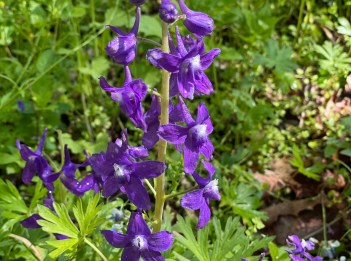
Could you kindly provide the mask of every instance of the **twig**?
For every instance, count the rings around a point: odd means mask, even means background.
[[[9,234],[8,236],[15,239],[20,242],[22,243],[33,252],[34,255],[38,260],[43,261],[44,259],[44,258],[37,248],[27,239],[23,237],[13,234]]]

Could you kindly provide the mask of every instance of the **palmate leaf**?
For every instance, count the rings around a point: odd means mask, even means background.
[[[71,238],[78,239],[79,233],[78,229],[72,221],[64,204],[60,204],[54,203],[54,209],[57,214],[56,216],[49,208],[40,205],[38,206],[39,214],[44,220],[39,220],[37,224],[41,225],[43,230],[47,232],[52,233],[62,234]]]
[[[186,249],[192,252],[197,261],[223,261],[227,260],[234,261],[239,261],[244,257],[248,257],[253,255],[258,250],[265,247],[265,246],[274,239],[270,237],[259,239],[253,239],[248,237],[245,233],[245,228],[239,222],[239,217],[233,218],[229,217],[226,222],[225,226],[222,228],[220,220],[214,217],[204,229],[197,231],[197,237],[194,236],[193,227],[189,219],[184,220],[181,216],[177,216],[177,230],[183,235],[177,234],[176,239]],[[189,260],[180,254],[175,254],[179,260]]]
[[[193,231],[192,225],[189,219],[184,219],[178,215],[177,218],[177,229],[184,235],[178,234],[175,238],[185,247],[192,252],[199,261],[209,261],[211,260],[208,253],[208,232],[209,226],[207,226],[203,229],[198,231],[198,239],[195,238]]]
[[[24,201],[20,195],[17,189],[10,181],[6,180],[6,182],[1,179],[0,180],[0,210],[8,211],[13,212],[20,214],[25,214],[29,211]]]
[[[98,214],[102,207],[102,203],[98,205],[99,199],[100,198],[99,194],[96,194],[93,199],[94,200],[90,200],[85,210],[81,199],[79,199],[77,203],[73,208],[73,212],[79,226],[79,230],[80,230],[82,236],[85,236],[93,232],[94,229],[101,224],[104,220],[104,219],[98,217]]]
[[[56,259],[58,257],[64,252],[68,250],[74,250],[78,245],[79,240],[75,238],[71,239],[57,240],[47,241],[47,244],[52,246],[56,248],[54,251],[50,252],[49,256],[52,258]]]

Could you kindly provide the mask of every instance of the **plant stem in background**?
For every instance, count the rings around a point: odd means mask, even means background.
[[[155,221],[154,232],[160,231],[161,228],[163,211],[165,198],[165,173],[163,173],[155,179],[156,200],[155,205],[155,211],[154,215]],[[169,120],[169,83],[170,73],[162,69],[162,78],[161,101],[161,114],[160,123],[161,125],[168,124]],[[168,35],[168,26],[164,21],[162,24],[162,51],[169,54]],[[158,161],[165,162],[166,156],[167,142],[161,138],[158,145]]]
[[[84,238],[84,242],[89,245],[89,246],[93,248],[93,250],[103,259],[101,260],[107,261],[108,261],[108,260],[100,250],[91,242],[86,238]]]

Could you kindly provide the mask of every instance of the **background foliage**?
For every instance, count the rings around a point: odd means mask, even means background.
[[[333,248],[332,259],[343,255],[350,259],[350,209],[351,103],[351,31],[351,1],[313,0],[290,1],[286,0],[228,1],[191,1],[191,8],[209,13],[215,19],[216,29],[211,37],[205,39],[207,48],[221,47],[222,53],[207,73],[215,87],[215,95],[205,98],[216,130],[212,136],[216,148],[215,162],[223,200],[212,208],[215,217],[209,227],[193,235],[191,231],[195,218],[182,219],[183,210],[174,213],[180,203],[177,198],[171,201],[167,209],[165,227],[175,227],[177,239],[172,251],[167,254],[170,260],[230,260],[234,257],[258,255],[264,246],[274,260],[287,260],[287,254],[267,237],[263,239],[259,232],[266,226],[266,233],[279,236],[268,225],[277,221],[274,215],[299,215],[299,213],[283,212],[276,214],[265,211],[272,205],[326,195],[325,201],[315,205],[312,212],[325,225],[339,221],[338,232],[328,234],[320,248],[325,254]],[[15,140],[19,138],[30,146],[35,146],[45,126],[50,130],[45,150],[56,170],[60,169],[62,144],[68,144],[77,162],[83,158],[83,148],[92,154],[104,150],[108,141],[117,138],[124,127],[128,127],[131,144],[140,139],[141,133],[121,114],[119,108],[99,89],[98,76],[107,75],[118,87],[123,83],[122,68],[111,63],[103,49],[112,35],[103,25],[108,24],[130,28],[134,20],[133,8],[127,1],[103,0],[75,1],[10,0],[0,2],[0,192],[0,257],[4,260],[33,260],[32,252],[21,242],[8,235],[13,234],[27,238],[43,252],[51,252],[51,259],[59,255],[60,249],[57,244],[45,243],[49,234],[43,231],[54,232],[49,218],[43,230],[24,230],[17,222],[38,211],[44,215],[42,207],[37,208],[46,193],[38,179],[29,188],[22,185],[21,172],[24,165],[15,146]],[[59,186],[56,198],[58,203],[65,203],[67,207],[57,205],[63,214],[74,206],[73,214],[79,225],[73,229],[76,236],[69,246],[61,246],[76,254],[77,261],[96,257],[84,239],[95,240],[104,254],[112,253],[116,258],[120,253],[106,244],[97,230],[110,227],[117,222],[96,220],[90,229],[78,214],[87,212],[89,195],[78,201]],[[131,67],[133,75],[140,77],[151,87],[158,87],[160,83],[159,72],[146,62],[145,53],[153,45],[141,41],[138,48],[139,56]],[[159,42],[161,25],[157,17],[157,1],[148,1],[143,8],[140,35]],[[173,180],[170,190],[188,189],[186,178],[180,182],[178,156],[170,150],[169,156],[170,164],[168,174]],[[124,215],[128,215],[131,208],[116,200],[96,209],[98,217],[111,216],[109,211],[117,206],[122,210],[122,217],[116,225],[125,226]],[[218,251],[218,239],[232,243],[226,254]],[[327,240],[332,238],[340,241],[340,246],[334,249]],[[321,232],[312,234],[322,240]],[[311,232],[300,231],[304,237]],[[321,217],[325,208],[328,215]]]

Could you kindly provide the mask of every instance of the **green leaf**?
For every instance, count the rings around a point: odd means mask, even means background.
[[[40,53],[38,58],[36,62],[36,67],[38,71],[38,72],[42,72],[46,70],[52,63],[54,63],[57,58],[55,53],[51,48]]]
[[[40,205],[38,206],[39,214],[44,220],[39,220],[37,224],[41,225],[43,230],[50,233],[56,233],[65,235],[71,238],[78,239],[79,231],[72,221],[64,204],[60,204],[54,203],[54,209],[57,214],[52,213],[50,209],[46,207]]]
[[[4,182],[1,178],[0,180],[0,210],[5,210],[10,212],[14,212],[18,214],[25,214],[29,211],[24,201],[20,195],[16,187],[9,181]]]
[[[151,16],[143,15],[141,18],[140,26],[138,31],[144,33],[145,36],[156,36],[161,38],[162,34],[162,27],[160,21],[161,20],[154,16]]]
[[[12,163],[18,162],[19,160],[19,159],[18,155],[14,154],[2,153],[0,153],[0,165],[6,165]]]
[[[179,234],[177,234],[176,239],[177,240],[184,246],[194,254],[199,261],[210,261],[207,244],[208,244],[207,238],[208,234],[207,227],[201,230],[199,230],[197,234],[202,236],[198,236],[200,242],[195,238],[192,228],[192,226],[189,219],[183,220],[185,219],[178,215],[177,218],[177,224],[176,226],[178,229],[183,235]],[[206,242],[202,242],[205,240],[206,238]],[[203,234],[206,233],[206,235]]]
[[[74,251],[78,244],[78,239],[74,238],[72,239],[57,240],[47,241],[47,245],[48,244],[56,248],[54,251],[50,252],[49,256],[52,258],[56,259],[57,258],[64,252],[68,250]]]

